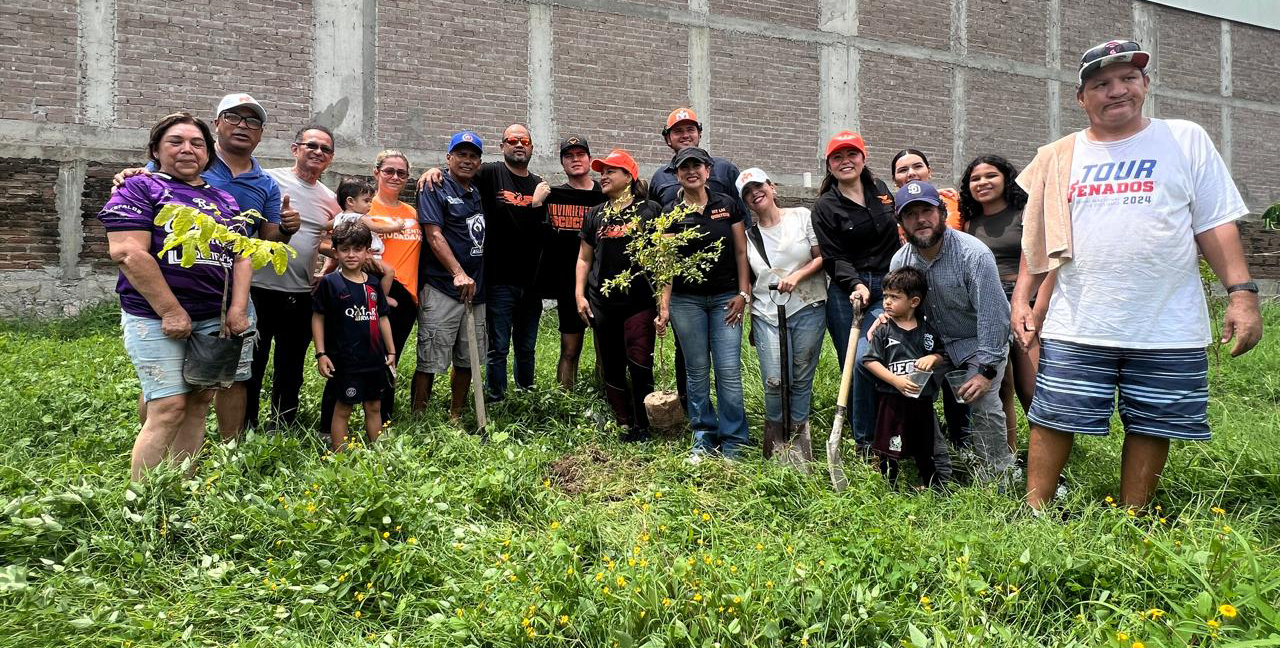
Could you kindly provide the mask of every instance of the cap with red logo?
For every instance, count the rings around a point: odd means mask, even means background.
[[[1143,51],[1139,43],[1129,40],[1112,40],[1095,46],[1086,51],[1081,58],[1079,76],[1081,83],[1086,79],[1104,67],[1115,64],[1126,63],[1131,64],[1145,73],[1145,69],[1150,61],[1150,53]]]
[[[605,167],[611,167],[620,168],[628,172],[631,176],[633,180],[639,178],[638,165],[627,150],[619,148],[615,148],[604,159],[598,158],[592,160],[591,165],[592,170],[602,174]]]
[[[735,185],[739,195],[751,184],[768,182],[770,179],[766,172],[756,166],[745,170],[740,173],[736,180]]]
[[[267,115],[265,110],[260,103],[247,93],[232,93],[224,96],[219,103],[215,112],[215,120],[224,112],[243,106],[249,107],[264,124],[267,120]]]
[[[847,130],[839,133],[832,137],[827,144],[825,156],[829,158],[832,154],[839,150],[846,148],[854,148],[866,156],[866,146],[864,140],[859,134]]]
[[[451,139],[448,152],[451,153],[461,146],[468,145],[475,148],[477,152],[483,154],[483,144],[479,135],[475,131],[465,130],[454,134]]]
[[[702,126],[697,115],[691,108],[682,107],[671,111],[667,119],[665,128],[663,134],[667,134],[674,126],[682,122],[692,122],[701,132]]]

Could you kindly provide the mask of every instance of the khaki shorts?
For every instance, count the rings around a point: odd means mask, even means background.
[[[468,341],[464,325],[466,308],[464,304],[427,285],[421,290],[418,317],[417,372],[435,374],[445,373],[451,364],[460,369],[471,369]],[[473,305],[478,359],[483,363],[487,355],[487,331],[484,305]]]

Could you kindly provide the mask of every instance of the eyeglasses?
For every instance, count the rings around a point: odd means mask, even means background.
[[[524,138],[508,137],[501,140],[506,144],[511,146],[522,145],[527,147],[531,145],[531,138]]]
[[[264,125],[264,121],[256,117],[246,117],[230,111],[227,111],[220,114],[220,119],[233,126],[237,126],[243,124],[247,129],[254,130],[261,130]]]
[[[319,150],[327,155],[331,155],[335,152],[332,147],[315,142],[294,142],[294,145],[304,147],[311,151]]]
[[[402,169],[398,169],[388,167],[384,168],[379,168],[378,172],[385,176],[393,176],[405,179],[409,177],[409,171]]]

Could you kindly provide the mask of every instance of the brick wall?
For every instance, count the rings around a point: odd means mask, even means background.
[[[888,169],[892,156],[907,147],[920,149],[929,157],[934,177],[948,187],[955,175],[951,164],[952,138],[952,73],[950,65],[869,53],[862,57],[861,68],[863,72],[859,82],[861,131],[868,146],[868,164],[874,174],[892,186],[892,177]]]
[[[858,0],[859,25],[858,30],[859,35],[895,42],[911,44],[941,50],[948,50],[951,46],[951,4],[949,0],[915,0],[907,6],[898,0]]]
[[[818,103],[818,55],[816,46],[748,36],[737,36],[733,38],[714,38],[711,43],[712,75],[711,85],[712,111],[710,127],[714,128],[714,153],[733,160],[740,168],[761,165],[774,174],[811,172],[821,155],[817,152],[819,126]]]
[[[0,38],[0,72],[4,79],[4,92],[0,94],[0,118],[50,122],[73,123],[79,121],[79,100],[76,82],[79,75],[77,60],[77,3],[73,0],[34,0],[22,3],[8,2],[0,3],[0,25],[4,25],[4,31]]]
[[[1171,87],[1217,95],[1220,89],[1220,21],[1207,16],[1156,6],[1158,34],[1157,66],[1160,83]]]
[[[31,269],[57,265],[59,258],[59,223],[55,202],[55,185],[58,175],[58,164],[51,160],[35,160],[16,158],[0,158],[0,270]]]
[[[1044,116],[1048,110],[1045,80],[1008,74],[970,72],[966,79],[967,100],[965,104],[966,125],[965,160],[984,154],[998,154],[1008,159],[1021,169],[1034,157],[1036,148],[1046,142],[1049,135]],[[958,175],[964,169],[956,169]]]
[[[507,125],[527,118],[527,10],[524,4],[489,0],[425,5],[407,0],[378,2],[377,63],[377,140],[399,147],[441,151],[441,160],[451,134],[463,128],[475,129],[487,143],[495,144]]]
[[[312,9],[309,2],[292,0],[192,0],[180,3],[157,0],[132,0],[118,4],[118,41],[116,121],[119,126],[149,127],[166,114],[183,108],[209,121],[222,95],[245,90],[268,107],[269,119],[264,138],[287,138],[312,117],[311,88]],[[323,44],[335,48],[343,44]]]
[[[594,154],[601,157],[614,147],[627,148],[639,162],[653,164],[669,161],[671,154],[660,133],[669,112],[677,106],[688,105],[688,29],[666,24],[652,24],[620,16],[556,7],[553,14],[554,58],[554,100],[558,128],[562,134],[577,133],[588,138]],[[609,52],[625,53],[625,57],[613,58]],[[707,128],[716,128],[715,123],[708,123]]]
[[[980,52],[987,55],[999,56],[1036,65],[1044,65],[1046,61],[1047,31],[1048,16],[1039,2],[1009,2],[1005,0],[969,0],[966,27],[969,52]]]

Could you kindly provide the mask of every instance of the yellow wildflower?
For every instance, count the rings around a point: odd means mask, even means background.
[[[619,587],[624,587],[627,582],[624,576],[619,575],[615,580]]]
[[[1160,617],[1165,615],[1165,613],[1162,609],[1154,608],[1147,611],[1147,615],[1154,620]]]
[[[411,545],[416,545],[417,541],[416,537],[411,537],[406,541]]]
[[[672,600],[670,598],[666,598],[664,597],[662,601],[662,605],[665,607],[669,606],[672,604]]]
[[[702,516],[702,520],[705,521],[709,521],[712,517],[707,513],[703,513]]]
[[[550,529],[552,530],[556,530],[560,527],[560,523],[557,521],[552,521],[550,525]]]
[[[700,593],[693,595],[693,601],[697,602],[701,602],[703,598],[701,594]]]
[[[1236,608],[1230,604],[1224,604],[1219,606],[1218,610],[1221,615],[1226,618],[1235,618],[1238,613]]]
[[[1215,515],[1219,516],[1223,516],[1227,513],[1225,510],[1216,506],[1211,508],[1211,512]]]
[[[1216,619],[1211,619],[1206,622],[1207,626],[1212,629],[1216,629],[1221,625]]]
[[[661,499],[663,496],[663,492],[659,491],[655,493],[655,499]]]
[[[561,615],[559,618],[559,624],[562,626],[568,625],[569,621],[569,617],[566,615]]]
[[[390,533],[388,532],[383,532],[382,534],[382,538],[385,539],[389,538]]]
[[[1131,648],[1145,648],[1145,644],[1143,642],[1139,641],[1135,641],[1131,646]]]

